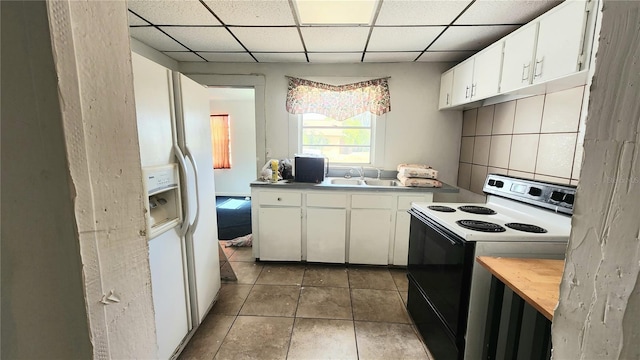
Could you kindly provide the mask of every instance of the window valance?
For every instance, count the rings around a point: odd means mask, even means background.
[[[338,120],[344,120],[367,111],[379,116],[391,110],[388,78],[382,78],[337,86],[288,76],[288,90],[286,102],[286,111],[292,114],[317,113]]]

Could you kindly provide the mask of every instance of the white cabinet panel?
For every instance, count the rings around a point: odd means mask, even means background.
[[[524,26],[519,30],[505,39],[504,52],[500,90],[502,93],[521,88],[528,85],[532,70],[532,63],[534,54],[538,23],[532,23]]]
[[[261,207],[259,210],[259,239],[260,243],[259,247],[260,257],[261,260],[287,261],[301,261],[301,209],[298,207]]]
[[[533,83],[540,83],[579,71],[579,57],[582,52],[583,39],[586,23],[585,1],[575,1],[568,1],[555,11],[541,18],[539,23],[537,47],[534,68]]]
[[[349,262],[355,264],[363,264],[388,265],[391,216],[391,211],[380,209],[351,209]]]
[[[310,262],[345,263],[346,241],[346,209],[335,209],[307,208],[307,254],[306,259]]]
[[[398,211],[396,215],[395,236],[393,259],[393,264],[396,265],[406,266],[408,258],[409,239],[410,221],[410,214],[406,211]]]
[[[441,79],[440,90],[439,105],[439,109],[443,109],[452,105],[452,98],[453,76],[453,69],[442,74]]]
[[[499,89],[501,72],[503,46],[504,42],[501,41],[496,43],[480,53],[475,57],[474,65],[472,91],[471,100],[484,99],[499,93]]]
[[[473,80],[474,58],[471,58],[456,66],[453,70],[454,74],[453,77],[452,100],[452,105],[458,105],[471,101],[471,89]]]
[[[352,208],[380,209],[388,209],[392,207],[393,203],[393,197],[390,195],[369,195],[353,194],[352,197]]]
[[[259,202],[260,205],[288,206],[301,206],[301,192],[292,192],[288,191],[276,192],[265,191],[260,193]]]

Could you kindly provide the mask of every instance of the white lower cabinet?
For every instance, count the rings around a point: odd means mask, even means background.
[[[351,191],[275,190],[252,186],[252,214],[254,249],[254,256],[264,261],[301,261],[329,263],[344,263],[380,265],[399,265],[403,266],[407,265],[409,229],[409,215],[407,211],[411,206],[411,202],[431,202],[434,194],[429,192],[412,194],[388,192],[372,193]]]
[[[346,209],[307,208],[306,236],[307,244],[307,261],[312,262],[339,263],[345,263],[346,237]]]
[[[391,211],[380,209],[351,209],[350,235],[349,258],[349,263],[360,264],[388,265],[390,228],[391,222]]]
[[[261,207],[259,211],[260,256],[260,260],[286,261],[301,261],[301,209],[298,207],[267,208]]]
[[[301,261],[302,257],[301,245],[302,235],[302,193],[298,191],[252,191],[252,223],[254,240],[257,244],[258,256],[261,260],[282,261]]]

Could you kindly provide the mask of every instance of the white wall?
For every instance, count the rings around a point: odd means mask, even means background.
[[[440,179],[454,185],[457,179],[458,163],[462,117],[461,111],[437,111],[441,73],[453,65],[446,63],[361,64],[311,64],[221,63],[211,64],[182,62],[179,70],[186,74],[263,74],[266,80],[265,89],[265,109],[266,133],[256,135],[266,137],[266,148],[270,150],[270,156],[274,158],[291,157],[290,151],[288,147],[291,122],[285,108],[287,85],[286,75],[304,78],[333,76],[350,77],[380,77],[391,76],[389,83],[391,95],[391,112],[387,114],[384,169],[393,171],[399,163],[414,162],[429,164],[440,171]],[[256,149],[259,153],[265,149]]]
[[[49,12],[52,40],[66,145],[68,170],[72,183],[75,216],[73,220],[82,261],[82,272],[76,275],[84,279],[84,296],[93,351],[92,359],[156,358],[157,351],[148,251],[145,229],[142,180],[137,132],[126,2],[112,1],[92,1],[56,0],[47,2]],[[63,296],[58,289],[39,299],[39,307],[47,308],[50,296]],[[107,299],[109,295],[119,301]],[[43,320],[34,318],[39,324]]]
[[[604,1],[599,45],[597,49],[594,79],[591,88],[584,141],[584,154],[572,223],[573,227],[569,242],[563,278],[561,283],[559,304],[554,314],[552,329],[554,359],[640,359],[640,353],[640,254],[640,166],[640,109],[638,94],[640,86],[640,1]]]
[[[2,45],[1,200],[2,243],[1,248],[1,305],[1,359],[87,359],[93,357],[83,291],[82,265],[74,218],[74,194],[67,168],[65,146],[45,2],[31,1],[17,2],[1,1]]]
[[[255,166],[256,158],[255,104],[254,89],[208,88],[209,92],[212,98],[210,102],[210,110],[212,115],[228,114],[230,123],[231,169],[214,169],[216,188],[216,195],[229,196],[250,196],[250,190],[249,183],[257,178]]]

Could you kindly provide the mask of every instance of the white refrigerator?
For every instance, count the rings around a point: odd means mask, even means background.
[[[172,204],[158,205],[157,199],[161,204],[174,201],[177,214],[175,221],[165,222],[162,231],[148,231],[152,290],[156,324],[159,359],[169,359],[195,329],[210,309],[220,288],[220,274],[218,254],[218,241],[209,110],[209,97],[206,88],[181,74],[170,70],[136,53],[132,53],[135,99],[141,162],[144,174],[154,174],[154,169],[173,168],[179,183],[172,191],[174,196],[156,196],[146,210],[152,212],[164,206],[170,208]]]

